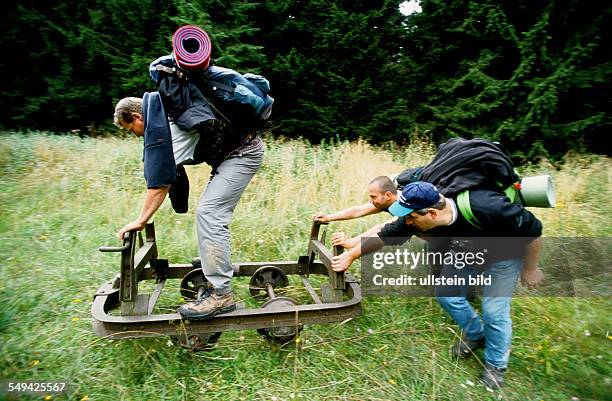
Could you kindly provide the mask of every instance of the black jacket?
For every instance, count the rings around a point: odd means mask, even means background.
[[[377,235],[388,245],[398,245],[404,243],[413,236],[417,236],[429,242],[435,250],[457,249],[456,245],[467,246],[473,251],[473,248],[488,249],[489,255],[488,260],[500,260],[523,257],[526,245],[542,234],[542,224],[532,213],[519,204],[513,203],[503,194],[488,190],[470,190],[470,204],[472,212],[481,224],[481,228],[477,228],[470,224],[459,210],[456,221],[450,225],[436,227],[425,232],[421,232],[411,225],[405,224],[405,217],[400,217],[395,221],[384,226]]]

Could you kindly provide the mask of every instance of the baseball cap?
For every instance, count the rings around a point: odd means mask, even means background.
[[[393,215],[399,217],[408,215],[414,211],[430,207],[437,203],[440,197],[440,194],[434,185],[430,183],[421,181],[417,181],[409,184],[404,187],[397,201],[392,204],[389,208],[389,212]]]

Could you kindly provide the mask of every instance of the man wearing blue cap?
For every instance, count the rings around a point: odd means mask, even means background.
[[[363,254],[369,253],[386,245],[397,245],[403,243],[413,236],[419,236],[426,240],[444,243],[443,249],[457,251],[456,247],[465,246],[466,241],[457,241],[458,237],[472,239],[471,244],[480,236],[493,251],[488,256],[484,265],[460,268],[448,263],[442,268],[441,276],[454,277],[477,272],[483,272],[490,276],[493,286],[483,288],[482,317],[473,308],[466,298],[468,286],[436,287],[436,299],[462,329],[463,337],[453,348],[453,354],[458,357],[467,357],[478,348],[485,347],[485,366],[480,379],[488,388],[497,388],[502,385],[508,362],[512,333],[510,314],[511,297],[519,277],[524,285],[534,289],[543,280],[543,274],[537,266],[541,245],[542,224],[533,214],[520,205],[511,202],[504,195],[494,191],[483,189],[469,190],[469,205],[473,214],[480,223],[477,227],[458,210],[456,196],[445,197],[432,184],[425,182],[415,182],[405,186],[398,199],[389,209],[390,213],[400,218],[396,221],[385,225],[376,236],[366,239],[359,245],[344,253],[333,258],[332,266],[335,271],[343,271],[349,268],[352,262]]]

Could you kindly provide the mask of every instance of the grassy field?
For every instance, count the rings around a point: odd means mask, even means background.
[[[307,326],[296,343],[280,346],[268,344],[254,330],[224,333],[213,350],[194,354],[170,344],[167,338],[114,341],[92,334],[90,311],[92,298],[98,286],[118,273],[118,255],[97,252],[98,245],[119,245],[115,233],[121,226],[137,216],[144,193],[141,158],[143,145],[135,138],[80,139],[62,136],[2,134],[0,140],[0,299],[0,379],[50,381],[66,380],[73,384],[70,399],[79,400],[587,400],[612,400],[612,333],[611,302],[609,298],[516,298],[513,304],[514,341],[505,390],[494,395],[476,382],[482,360],[453,361],[448,353],[457,329],[434,300],[426,298],[366,298],[363,303],[364,314],[348,323]],[[366,201],[365,185],[373,176],[401,171],[403,167],[427,163],[434,151],[427,143],[402,149],[354,143],[314,146],[298,141],[267,140],[265,165],[247,189],[235,213],[232,229],[233,261],[293,260],[305,253],[311,215],[318,210],[331,211]],[[544,223],[545,236],[611,236],[610,208],[612,164],[607,158],[570,155],[558,170],[543,163],[522,168],[522,172],[552,172],[557,186],[558,208],[532,210]],[[186,263],[197,255],[193,214],[175,215],[167,201],[155,218],[160,255],[175,263]],[[210,171],[206,166],[188,167],[192,190],[190,203],[193,207]],[[387,218],[379,215],[344,223],[333,223],[329,229],[356,233]],[[245,283],[236,288],[238,298],[248,298]],[[39,396],[33,399],[62,399],[66,396]]]

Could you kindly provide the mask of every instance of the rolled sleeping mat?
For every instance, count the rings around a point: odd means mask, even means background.
[[[555,207],[556,200],[552,177],[549,175],[541,175],[537,176],[523,177],[521,181],[521,187],[520,191],[524,206],[533,207]]]
[[[211,45],[210,38],[204,30],[196,26],[190,25],[186,25],[177,29],[174,33],[172,38],[173,54],[176,62],[179,67],[186,70],[204,69],[208,67],[210,61],[211,49]]]

